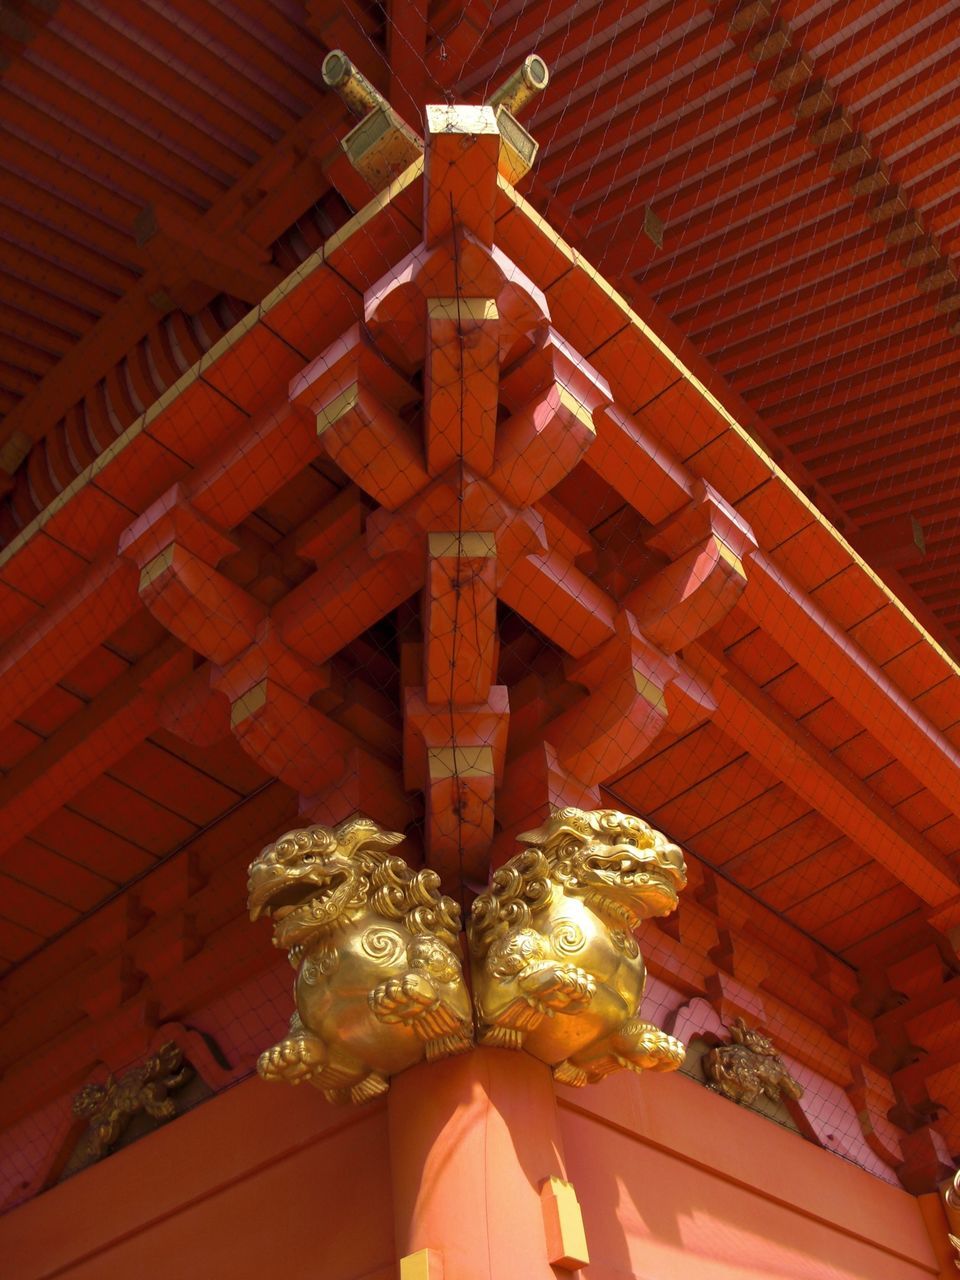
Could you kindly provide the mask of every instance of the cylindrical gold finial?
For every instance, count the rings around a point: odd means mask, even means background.
[[[518,70],[505,81],[488,99],[488,105],[496,109],[501,106],[517,117],[532,98],[545,89],[549,80],[549,72],[544,59],[533,53],[525,59]]]
[[[350,111],[359,117],[363,117],[383,102],[382,96],[359,71],[342,50],[336,49],[327,54],[322,65],[322,77],[325,84],[336,91]]]

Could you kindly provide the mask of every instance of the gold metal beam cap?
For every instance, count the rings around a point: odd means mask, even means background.
[[[361,117],[383,104],[382,96],[354,65],[343,50],[335,49],[327,54],[322,64],[322,77],[325,84],[336,91],[350,111],[354,114]]]
[[[545,89],[549,81],[549,72],[545,62],[539,55],[533,54],[528,56],[517,70],[488,98],[488,105],[495,108],[502,106],[516,117],[534,97]]]

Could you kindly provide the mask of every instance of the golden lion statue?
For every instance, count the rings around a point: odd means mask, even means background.
[[[771,1039],[747,1025],[742,1018],[736,1017],[730,1027],[732,1043],[711,1048],[700,1061],[710,1088],[743,1105],[753,1106],[763,1097],[777,1103],[785,1098],[799,1101],[804,1092],[802,1086],[792,1078]]]
[[[265,1080],[309,1081],[334,1102],[361,1102],[387,1090],[389,1077],[417,1062],[467,1050],[472,1044],[471,1010],[459,953],[460,910],[455,901],[439,893],[439,877],[431,870],[412,871],[402,858],[388,852],[404,838],[358,815],[334,827],[318,825],[288,833],[265,848],[249,867],[248,904],[252,920],[266,913],[274,922],[274,945],[288,950],[291,964],[299,970],[294,990],[297,1009],[286,1037],[259,1057],[258,1071]]]
[[[531,848],[514,856],[494,874],[490,889],[475,900],[468,929],[479,1043],[525,1050],[551,1066],[558,1081],[576,1086],[595,1081],[618,1069],[668,1071],[681,1066],[685,1051],[682,1043],[638,1018],[647,973],[633,931],[644,918],[670,914],[687,879],[682,851],[642,820],[610,809],[588,812],[568,807],[554,814],[544,825],[517,838]]]
[[[167,1042],[141,1065],[131,1068],[116,1081],[110,1074],[105,1084],[89,1083],[79,1091],[73,1102],[73,1111],[76,1116],[89,1119],[81,1157],[85,1163],[100,1159],[116,1145],[131,1120],[140,1112],[158,1121],[168,1120],[176,1116],[176,1105],[167,1093],[180,1087],[192,1076],[192,1068],[184,1065],[182,1049],[173,1042]]]

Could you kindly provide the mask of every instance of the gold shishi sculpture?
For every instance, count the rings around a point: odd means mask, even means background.
[[[524,1050],[549,1064],[559,1081],[577,1086],[596,1081],[618,1069],[670,1071],[683,1064],[684,1045],[638,1017],[647,976],[634,931],[642,919],[672,913],[687,879],[682,851],[639,818],[611,810],[588,812],[568,807],[554,814],[542,827],[517,837],[530,848],[515,855],[494,874],[490,889],[475,900],[468,929],[479,1043]]]
[[[333,1102],[361,1102],[387,1090],[390,1076],[420,1061],[464,1051],[472,1045],[471,1009],[459,952],[460,910],[455,901],[439,893],[439,877],[431,870],[412,871],[402,858],[388,852],[404,838],[358,815],[334,827],[320,825],[290,832],[265,848],[249,867],[248,904],[252,920],[265,913],[273,919],[274,945],[286,949],[297,974],[294,991],[296,1007],[287,1036],[259,1057],[258,1070],[263,1079],[313,1083]]]
[[[785,1099],[798,1100],[803,1096],[803,1088],[790,1075],[772,1040],[750,1027],[738,1016],[730,1027],[732,1043],[711,1048],[703,1057],[702,1065],[709,1087],[741,1105],[753,1106],[764,1097],[775,1103]]]
[[[184,1064],[182,1050],[174,1042],[168,1042],[142,1064],[127,1071],[116,1081],[111,1074],[105,1084],[88,1084],[75,1096],[72,1109],[76,1116],[88,1119],[88,1128],[84,1141],[81,1163],[90,1163],[103,1157],[117,1144],[131,1120],[141,1112],[158,1121],[168,1120],[176,1116],[176,1106],[168,1094],[182,1086],[192,1076],[192,1069]]]

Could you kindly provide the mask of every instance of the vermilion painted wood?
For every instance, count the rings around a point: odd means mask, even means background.
[[[763,334],[760,342],[755,313],[741,321],[745,306],[759,293],[741,294],[736,300],[730,296],[739,283],[758,288],[770,280],[769,269],[778,270],[782,255],[771,245],[771,234],[764,234],[757,220],[763,218],[765,200],[786,200],[792,186],[800,180],[818,180],[827,172],[826,161],[811,162],[802,133],[789,133],[786,150],[763,156],[745,137],[738,113],[746,100],[762,100],[760,81],[751,82],[750,91],[729,96],[731,135],[721,134],[714,141],[699,140],[698,119],[701,127],[707,122],[719,123],[719,114],[703,116],[704,106],[698,98],[677,125],[677,148],[668,145],[669,127],[664,125],[656,132],[659,104],[653,95],[629,118],[638,129],[645,124],[652,132],[654,150],[645,153],[650,164],[641,159],[621,161],[614,152],[603,160],[614,166],[612,173],[642,174],[645,181],[659,173],[662,184],[676,174],[676,199],[663,187],[676,232],[682,232],[686,224],[672,216],[689,208],[689,225],[705,237],[703,247],[692,250],[686,265],[696,265],[686,283],[671,272],[684,269],[684,255],[677,255],[677,266],[658,270],[657,278],[663,277],[664,299],[676,306],[677,314],[692,314],[692,308],[702,306],[720,319],[714,321],[726,341],[728,329],[740,343],[755,346],[768,362],[777,361],[777,325],[770,325],[774,336]],[[809,249],[800,264],[792,259],[784,264],[781,284],[800,280],[804,290],[793,297],[782,325],[783,332],[799,332],[805,341],[808,364],[796,366],[797,378],[794,396],[804,397],[817,387],[817,372],[811,367],[815,360],[815,338],[832,306],[849,320],[846,326],[847,339],[852,337],[850,331],[857,323],[869,328],[870,321],[885,315],[891,339],[898,332],[891,314],[890,295],[904,299],[902,317],[911,317],[911,325],[923,311],[923,300],[917,306],[907,302],[914,285],[907,279],[898,293],[896,288],[896,277],[887,272],[887,256],[899,263],[901,255],[871,250],[882,244],[882,236],[865,221],[863,236],[855,230],[856,216],[861,216],[846,208],[837,192],[842,191],[841,182],[827,178],[827,190],[837,197],[837,228],[822,227],[824,236],[820,257],[810,257]],[[716,412],[709,412],[678,392],[672,394],[664,390],[663,370],[657,366],[657,358],[619,341],[609,327],[607,315],[591,316],[591,338],[600,346],[609,342],[608,361],[621,366],[621,387],[630,392],[626,409],[636,411],[653,396],[659,396],[658,403],[644,411],[639,426],[659,440],[680,449],[682,456],[689,458],[692,471],[717,481],[721,477],[737,489],[737,497],[753,498],[770,484],[763,467],[756,467],[735,450],[723,434],[726,429]],[[771,797],[780,794],[776,780],[748,763],[731,764],[730,771],[720,764],[715,778],[698,773],[698,753],[704,740],[692,740],[676,763],[679,772],[690,775],[690,795],[662,797],[667,814],[675,814],[678,823],[686,812],[698,828],[695,834],[709,829],[711,817],[714,823],[731,823],[736,816],[744,823],[744,830],[758,833],[753,840],[764,841],[772,832],[768,830],[772,820],[790,820]],[[822,422],[829,431],[844,431],[853,414],[843,413],[854,387],[859,387],[860,397],[854,422],[863,422],[881,404],[894,418],[906,408],[910,418],[905,420],[929,427],[932,421],[915,415],[923,415],[911,388],[918,377],[935,380],[938,372],[938,349],[935,341],[924,346],[925,338],[916,336],[910,358],[917,357],[925,363],[915,367],[912,382],[909,363],[883,360],[880,351],[856,355],[840,376],[833,399],[824,399],[820,412],[827,412],[830,422]],[[862,878],[849,883],[868,898],[859,914],[846,912],[845,890],[838,890],[820,904],[813,892],[804,896],[803,862],[795,869],[788,863],[757,883],[773,883],[771,891],[779,905],[788,910],[800,908],[806,927],[827,930],[834,946],[856,945],[868,930],[886,921],[892,910],[913,911],[913,902],[904,893],[884,888],[881,873],[876,868],[866,868]],[[273,480],[264,480],[274,445],[292,429],[284,420],[259,417],[227,464],[224,453],[207,467],[191,496],[216,520],[225,521],[228,527],[236,526],[265,498],[272,498],[275,492]],[[847,644],[840,638],[846,630],[862,627],[878,606],[877,593],[861,581],[859,571],[851,571],[829,589],[818,593],[820,581],[838,570],[825,541],[815,528],[793,548],[776,553],[805,588],[818,594],[841,636],[834,635],[829,645],[818,639],[813,646],[813,664],[825,672],[835,661],[837,645]],[[224,800],[217,787],[211,787],[209,810],[201,783],[184,782],[184,804],[193,794],[191,787],[196,786],[196,803],[189,804],[189,811],[172,815],[177,820],[155,818],[157,794],[147,797],[137,785],[137,778],[126,773],[127,782],[117,783],[106,779],[101,795],[90,795],[82,811],[122,828],[133,836],[134,823],[153,824],[156,832],[162,832],[166,846],[155,845],[157,852],[169,851],[180,834],[190,830],[179,819],[201,820],[202,814],[214,812],[219,800]],[[301,642],[311,647],[311,655],[322,654],[329,639],[316,640],[316,615],[329,613],[334,617],[334,638],[339,643],[350,640],[353,627],[365,625],[376,618],[361,611],[357,614],[359,590],[342,576],[324,570],[287,598],[293,602],[284,616],[289,635],[300,637]],[[601,431],[596,465],[599,473],[629,492],[623,495],[636,503],[654,521],[668,515],[675,498],[678,503],[689,493],[683,475],[676,481],[675,459],[662,468],[652,468],[643,484],[635,476],[630,485],[623,477],[627,462],[636,457],[637,437],[621,429],[618,435]],[[238,440],[237,418],[223,412],[223,398],[208,390],[185,403],[154,428],[157,436],[179,452],[181,448],[197,463],[212,449],[218,449],[220,440]],[[44,566],[50,568],[49,580],[41,584],[40,597],[53,599],[64,583],[78,572],[78,559],[96,558],[101,531],[105,546],[111,526],[110,516],[100,516],[110,508],[78,507],[63,526],[64,543],[60,543],[60,531],[55,540],[47,535],[44,548]],[[223,30],[223,20],[213,15],[211,23],[239,60],[247,60],[247,79],[275,83],[280,92],[275,97],[272,128],[279,127],[279,116],[289,123],[302,109],[301,95],[310,96],[302,72],[292,72],[273,49],[259,49],[246,33]],[[849,508],[869,520],[886,515],[885,499],[874,498],[872,492],[858,495],[858,487],[871,490],[873,471],[858,481],[858,477],[844,475],[851,469],[834,458],[841,439],[836,436],[829,443],[830,451],[823,456],[834,461],[819,463],[817,438],[810,438],[810,428],[806,421],[806,404],[801,400],[790,406],[795,416],[783,425],[783,430],[791,430],[791,438],[806,440],[805,454],[842,499],[852,497],[858,504]],[[209,373],[222,394],[241,388],[243,407],[258,410],[257,393],[269,398],[269,390],[257,388],[255,383],[243,383],[247,365],[271,364],[279,349],[272,343],[254,344],[243,351],[236,369],[216,371],[216,366]],[[567,270],[568,264],[559,269],[559,279],[548,289],[556,323],[564,327],[572,339],[580,336],[583,324],[581,310],[582,287],[575,271]],[[370,236],[364,247],[356,246],[360,257],[353,257],[351,252],[341,266],[355,289],[372,282],[392,259],[395,242],[376,243],[376,236]],[[794,532],[795,513],[780,510],[788,500],[781,495],[775,503],[769,494],[754,506],[750,519],[764,529],[764,548],[772,548]],[[725,284],[713,276],[709,245],[723,242],[724,220],[729,219],[738,201],[749,201],[750,215],[741,224],[742,250],[733,250],[733,241],[729,243],[731,275]],[[585,627],[597,624],[585,616],[572,618],[567,614],[568,595],[562,589],[545,597],[544,617],[557,612],[566,621],[553,623],[553,637],[567,646],[585,644]],[[684,44],[686,38],[672,21],[669,6],[662,6],[656,14],[670,40],[663,43],[671,58],[683,48],[689,54],[719,45],[718,32],[726,28],[701,26],[695,38],[700,44]],[[69,643],[64,637],[70,633],[65,625],[60,640],[50,642],[64,647],[56,650],[38,648],[40,659],[32,659],[18,649],[17,662],[20,675],[30,668],[19,668],[20,659],[33,660],[32,679],[49,682],[65,672]],[[590,48],[590,41],[598,34],[599,28],[594,29],[597,15],[585,14],[575,32],[568,32],[562,19],[557,29],[558,48],[574,50],[576,40],[584,42],[585,69],[604,60],[603,42]],[[931,654],[915,654],[915,669],[907,660],[891,670],[912,695],[936,684],[941,675]],[[52,451],[44,464],[31,462],[32,485],[46,499],[63,480],[63,456]],[[527,586],[542,591],[551,577],[577,585],[580,580],[571,575],[570,563],[574,553],[568,543],[557,549],[555,562],[544,565]],[[890,639],[894,629],[892,623],[879,629],[876,635],[854,631],[866,654],[878,665],[897,652]],[[907,447],[900,458],[884,444],[882,458],[890,459],[891,471],[877,472],[877,475],[900,475],[891,487],[913,485],[919,477],[911,474],[910,468],[916,465]],[[910,805],[899,817],[913,826],[938,819],[943,805],[938,808],[927,800],[912,795],[896,802]],[[353,308],[343,305],[344,287],[335,306],[329,280],[325,288],[317,288],[316,298],[322,298],[333,319],[328,322],[335,326],[332,336],[339,332],[339,326],[356,314],[358,296],[353,298]],[[142,351],[131,362],[131,380],[141,400],[154,397],[156,386]],[[845,700],[847,713],[871,716],[878,735],[890,737],[877,729],[882,724],[882,701],[863,701],[863,690]],[[367,725],[367,733],[380,733],[375,723],[383,724],[379,710],[361,697],[350,713],[357,717],[351,726]],[[833,65],[840,67],[840,56],[854,60],[860,51],[874,49],[881,26],[858,43],[856,40],[842,41]],[[96,605],[96,620],[90,615],[91,644],[110,636],[109,622],[117,626],[122,617],[100,612],[100,604]],[[404,594],[411,594],[419,585],[419,568],[413,567],[404,558],[388,567],[406,586]],[[166,960],[158,956],[163,947],[159,941],[145,940],[141,954],[153,973],[162,974]],[[512,19],[495,24],[494,40],[483,50],[487,59],[512,39]],[[768,691],[785,699],[792,714],[814,713],[804,699],[794,701],[786,681]],[[782,388],[771,377],[754,384],[760,390],[759,403],[782,402]],[[169,348],[161,347],[153,362],[165,381],[175,374],[175,361]],[[310,448],[310,425],[298,436],[285,467],[294,475],[298,449],[303,449],[302,458]],[[863,280],[856,278],[858,264],[872,264],[876,271],[873,295],[860,293]],[[827,868],[845,855],[844,845],[833,847],[810,882],[819,888]],[[713,93],[709,110],[717,111],[717,86],[713,86],[708,75],[691,78],[694,93]],[[18,589],[36,590],[31,575],[22,566],[13,566],[8,579]],[[587,130],[581,144],[569,140],[564,155],[577,155],[577,146],[588,146],[603,136],[603,125]],[[828,709],[819,714],[824,735],[845,731],[842,717],[834,717]],[[946,801],[946,788],[952,774],[943,771],[942,764],[932,767],[932,780],[941,800]],[[813,843],[798,851],[809,857],[832,846],[821,834],[806,832]],[[876,780],[877,790],[890,804],[900,794],[896,790],[887,790],[897,779],[890,774]],[[302,319],[296,347],[316,336],[315,315]],[[720,167],[704,189],[698,165],[712,157]],[[717,67],[717,77],[732,75],[733,68],[744,68],[746,63],[740,54]],[[627,199],[628,191],[634,200],[644,193],[625,186],[618,209],[630,217],[634,208]],[[952,476],[947,452],[937,455],[938,481]],[[600,203],[606,189],[600,184],[603,170],[595,174],[595,186],[588,191],[588,199]],[[170,134],[171,146],[186,147],[191,133],[188,128],[177,134],[177,124]],[[386,587],[375,607],[393,607],[402,598]],[[394,229],[397,243],[403,243],[406,236],[413,244],[419,231],[411,222],[407,229]],[[100,176],[126,180],[114,160],[109,160]],[[156,35],[164,31],[169,40],[173,40],[173,25],[150,17]],[[538,261],[538,270],[549,260],[549,248],[531,251],[530,261]],[[588,121],[589,108],[581,101],[575,109],[579,115],[571,115],[571,120],[580,120],[576,127]],[[10,705],[16,708],[23,695],[15,681],[10,682]],[[564,82],[562,71],[554,87],[557,93],[569,92],[573,86],[573,77]],[[38,163],[35,172],[37,183],[55,179],[44,165]],[[739,173],[732,173],[727,162],[740,156],[753,170],[742,168]],[[73,188],[76,199],[90,202],[90,188],[79,185]],[[938,495],[932,485],[922,487],[929,491],[929,509],[938,510]],[[557,141],[563,140],[563,111],[552,114],[557,124]],[[230,163],[227,168],[237,169],[238,140],[230,146]],[[763,872],[763,850],[750,865],[751,874]],[[850,871],[860,874],[859,854],[850,849]],[[827,348],[830,358],[850,356],[850,348]],[[952,723],[950,718],[937,716],[936,698],[931,704],[935,724]],[[683,963],[696,969],[696,951],[692,945]],[[138,492],[135,510],[157,495]],[[207,75],[215,76],[208,54],[201,55]],[[156,454],[140,463],[146,473],[156,464]],[[617,119],[611,142],[616,139],[626,123]],[[29,700],[34,700],[41,691],[38,685],[29,685]],[[832,6],[832,18],[845,23],[839,6]],[[127,493],[136,493],[136,484],[147,483],[133,476]],[[705,215],[702,197],[717,199]],[[528,32],[535,15],[520,15]],[[111,121],[110,143],[115,146],[119,137]],[[260,125],[247,124],[247,142]],[[262,443],[266,422],[270,421],[269,443]],[[90,531],[92,517],[105,522],[96,526],[96,536]],[[170,475],[159,485],[159,493],[176,478]],[[83,164],[93,164],[93,152],[84,152]],[[225,893],[218,910],[229,900],[225,888],[216,888],[216,893]],[[116,266],[123,268],[123,252],[116,251]],[[788,110],[771,109],[771,116],[779,112],[788,123]],[[285,40],[293,40],[293,28],[284,27]],[[716,283],[716,293],[708,293],[707,301],[703,302],[704,284],[712,291]],[[842,804],[842,791],[832,796],[832,804]],[[205,422],[204,434],[196,434],[197,421]],[[939,322],[934,319],[914,326],[915,330]],[[101,991],[102,1000],[109,1001],[109,984]],[[218,128],[224,127],[227,113],[220,112]],[[832,369],[827,373],[831,388],[837,376]],[[596,644],[606,633],[602,625],[595,637]],[[631,33],[621,36],[623,45],[629,46]],[[373,570],[366,561],[361,564],[361,573]],[[644,483],[652,490],[652,498],[643,493]],[[766,135],[780,145],[776,131]],[[136,45],[127,49],[127,57],[136,54]],[[82,541],[84,528],[93,546]],[[931,590],[932,599],[940,604],[941,596]],[[240,121],[236,125],[236,138],[243,132]],[[756,177],[753,192],[745,185]],[[771,319],[778,319],[773,306],[769,308]],[[59,279],[56,288],[65,288],[65,279]],[[51,637],[49,622],[42,633]],[[191,774],[179,772],[178,776],[189,780]],[[604,15],[603,22],[613,20],[613,14]],[[223,81],[223,91],[229,95],[230,87]],[[61,547],[73,548],[72,558]],[[667,168],[653,169],[665,160]],[[316,349],[305,351],[305,356],[315,355]],[[655,59],[648,61],[651,70],[655,68]],[[119,845],[119,849],[134,849],[134,846]],[[947,124],[945,116],[938,116],[940,123]],[[597,597],[603,603],[608,591]],[[49,247],[50,256],[55,257],[54,246]],[[292,322],[284,334],[293,333]],[[922,773],[927,774],[927,763],[923,762]],[[851,748],[851,759],[860,758]],[[718,86],[723,90],[724,81],[718,78]],[[124,480],[111,481],[111,484],[122,485]],[[722,856],[722,843],[707,847],[718,847]],[[179,112],[186,110],[177,99]],[[219,77],[223,80],[224,70],[219,68]],[[97,252],[106,253],[108,250],[97,247]],[[585,517],[590,515],[585,511],[576,514]],[[797,162],[791,165],[790,157],[795,156]],[[663,510],[653,513],[659,503]],[[380,590],[380,580],[376,579],[376,589]],[[928,579],[918,577],[918,581],[927,583]],[[74,620],[87,614],[74,614]],[[695,220],[704,215],[703,224]],[[223,955],[232,954],[228,946]],[[104,246],[105,241],[97,241],[97,246]],[[215,175],[207,175],[212,184]],[[750,674],[758,678],[759,670]],[[42,634],[39,630],[31,641]],[[51,289],[54,275],[50,275]]]
[[[874,58],[874,66],[858,72],[857,80],[858,90],[861,82],[869,84],[863,77],[871,74],[876,75],[878,85],[881,67],[885,72],[888,64],[891,69],[890,83],[898,89],[916,89],[918,78],[904,80],[901,72],[908,74],[909,66],[906,48],[911,44],[918,44],[918,55],[930,47],[932,40],[938,29],[923,21],[916,23],[911,19],[912,26],[902,33],[900,46],[894,44],[895,61],[889,63],[890,54],[885,51],[880,61],[876,61],[877,40],[886,41],[890,35],[897,34],[890,24],[893,20],[885,16],[882,22],[873,24],[863,30],[859,36],[842,40],[839,46],[827,56],[828,60],[824,65],[828,65],[839,75],[842,66],[855,61],[866,53]],[[589,48],[601,29],[588,17],[582,29],[565,34],[561,28],[557,38],[569,40],[572,49],[577,41],[585,48]],[[486,43],[483,51],[488,60],[497,50],[496,39],[520,38],[521,28],[512,20],[498,23],[495,17],[494,26],[500,30],[494,41]],[[656,21],[664,23],[664,35],[669,31],[673,40],[690,39],[680,35],[680,14],[672,24],[669,9],[664,6],[655,16]],[[85,31],[86,37],[91,39],[99,33],[101,40],[106,29],[103,24],[88,16],[84,20],[90,29]],[[244,47],[244,55],[259,62],[261,73],[266,72],[266,63],[262,54],[257,54],[248,41]],[[58,49],[62,57],[63,37],[52,37],[45,32],[39,37],[41,50],[45,39],[52,45],[59,41]],[[658,106],[663,94],[651,101],[646,109],[654,121],[662,108]],[[570,120],[570,127],[579,127],[577,112],[583,114],[585,107],[576,104],[572,112],[568,112]],[[687,124],[697,119],[698,110],[703,111],[695,97],[691,102]],[[871,109],[879,112],[884,109],[884,103],[893,101],[893,90],[881,96],[876,107]],[[155,58],[150,64],[151,74],[159,75],[163,65],[161,60]],[[801,24],[800,37],[804,43],[813,36],[813,28],[809,32]],[[550,115],[549,101],[545,98],[542,113],[546,122]],[[717,76],[730,75],[730,67],[719,67]],[[137,50],[138,65],[143,63],[144,55],[142,50]],[[214,99],[210,96],[205,104],[208,111],[213,107]],[[564,81],[558,77],[557,82],[558,89],[562,92]],[[82,20],[75,15],[70,18],[71,25]],[[195,92],[183,84],[181,93]],[[562,123],[564,112],[555,113],[558,121]],[[234,116],[234,129],[240,128],[239,120]],[[117,48],[127,49],[126,44],[122,40]],[[578,69],[585,74],[586,63]],[[243,39],[234,33],[232,40]],[[838,17],[836,21],[842,24],[846,20]],[[940,31],[940,39],[944,39],[944,32]],[[875,124],[871,117],[871,128]],[[878,137],[882,137],[882,132],[878,132]],[[563,135],[558,134],[558,141]],[[237,45],[238,53],[241,45]],[[665,49],[672,46],[664,45]]]
[[[512,1137],[495,1166],[517,1178],[514,1195],[506,1181],[492,1184],[490,1193],[503,1199],[501,1213],[480,1197],[456,1197],[463,1184],[448,1176],[422,1183],[418,1203],[410,1171],[419,1151],[400,1095],[417,1089],[416,1110],[448,1096],[427,1086],[454,1063],[416,1069],[396,1082],[389,1131],[384,1104],[346,1114],[330,1108],[318,1096],[248,1081],[1,1220],[0,1241],[6,1258],[24,1280],[57,1274],[81,1279],[148,1272],[161,1254],[188,1278],[228,1271],[239,1278],[257,1276],[276,1257],[276,1233],[293,1234],[305,1182],[315,1188],[314,1221],[331,1239],[324,1251],[325,1272],[332,1280],[389,1275],[407,1244],[456,1224],[445,1260],[447,1274],[459,1280],[508,1274],[511,1260],[530,1252],[525,1275],[544,1265],[537,1188],[539,1167],[556,1167],[560,1142],[581,1205],[593,1269],[657,1269],[659,1274],[688,1277],[691,1253],[710,1280],[776,1273],[793,1277],[870,1274],[887,1280],[942,1275],[917,1200],[755,1116],[738,1111],[683,1077],[664,1078],[655,1094],[630,1077],[612,1079],[588,1097],[565,1090],[550,1128],[535,1124],[540,1112],[510,1113]],[[459,1167],[470,1149],[455,1126],[438,1135],[430,1159]],[[489,1107],[488,1140],[501,1142],[496,1092],[473,1093],[469,1106]],[[478,1226],[490,1237],[492,1251],[458,1252]],[[475,1160],[464,1166],[472,1181],[495,1167]],[[614,1168],[619,1172],[621,1195],[609,1194]],[[262,1231],[264,1213],[276,1231]]]

